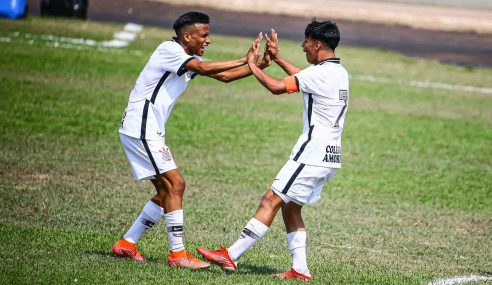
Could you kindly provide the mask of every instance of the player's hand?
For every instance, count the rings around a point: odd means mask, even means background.
[[[268,50],[268,45],[265,45],[265,47],[262,60],[261,59],[258,63],[258,67],[263,68],[268,67],[271,63],[271,56],[269,51]]]
[[[277,55],[280,50],[278,46],[278,37],[276,31],[273,29],[271,29],[271,33],[270,38],[266,33],[265,36],[267,43],[267,49],[273,59],[275,59]]]
[[[258,36],[255,41],[254,41],[250,50],[251,50],[247,59],[247,63],[250,64],[256,64],[256,63],[258,60],[260,51],[261,41],[263,37],[263,34],[260,32]]]
[[[263,38],[263,34],[260,32],[257,37],[253,43],[251,48],[250,48],[245,56],[246,57],[243,57],[244,62],[247,63],[249,62],[249,59],[250,57],[253,52],[253,46],[257,45],[261,44],[260,43]]]

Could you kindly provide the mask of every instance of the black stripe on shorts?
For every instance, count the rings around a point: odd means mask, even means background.
[[[146,140],[146,125],[150,101],[146,99],[143,111],[141,128],[141,132],[140,139],[141,139],[148,156],[153,166],[157,176],[160,174],[159,170],[150,150],[150,149]]]
[[[287,183],[282,192],[284,194],[286,194],[299,174],[300,174],[301,170],[304,168],[305,164],[301,163]]]

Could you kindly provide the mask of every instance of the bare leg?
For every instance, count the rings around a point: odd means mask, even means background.
[[[183,178],[177,169],[175,169],[164,173],[151,180],[154,185],[156,189],[157,194],[150,200],[161,207],[165,209],[165,213],[169,213],[178,210],[182,209],[182,200],[185,189],[185,182]]]
[[[160,175],[153,179],[152,182],[156,188],[157,194],[150,200],[164,209],[164,216],[166,223],[169,241],[169,246],[171,253],[175,253],[183,257],[185,253],[184,251],[185,247],[183,238],[184,230],[184,213],[182,207],[182,203],[185,186],[185,182],[177,169],[174,169]]]
[[[264,224],[269,227],[273,221],[278,211],[285,203],[280,196],[276,195],[271,189],[268,189],[263,196],[261,200],[257,210],[254,216],[255,220],[256,219]]]
[[[305,226],[303,221],[301,212],[302,208],[302,206],[292,202],[291,202],[282,206],[282,214],[287,233],[298,231],[305,231]]]

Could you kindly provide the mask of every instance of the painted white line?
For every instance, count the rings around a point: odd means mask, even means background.
[[[424,81],[426,82],[418,81],[411,81],[410,84],[412,86],[423,88],[441,89],[452,90],[456,90],[468,92],[481,93],[492,94],[492,88],[477,87],[473,86],[457,85],[442,83],[436,83],[430,82]]]
[[[119,32],[115,33],[113,37],[116,39],[124,41],[130,42],[134,40],[136,36],[136,34],[132,32],[122,31],[123,32]]]
[[[414,80],[406,83],[404,82],[392,80],[384,78],[379,78],[371,76],[365,75],[357,75],[355,76],[351,76],[351,79],[370,82],[376,83],[391,84],[406,84],[410,86],[420,88],[437,89],[441,89],[453,91],[462,91],[466,92],[475,93],[492,94],[492,88],[486,87],[481,87],[461,85],[457,85],[437,82],[419,81]]]
[[[27,39],[30,45],[36,41],[41,41],[50,42],[54,43],[53,46],[57,47],[63,44],[68,44],[85,46],[100,47],[120,48],[125,47],[137,37],[137,34],[144,28],[140,25],[135,24],[131,23],[125,24],[124,31],[117,32],[113,35],[113,39],[108,41],[102,41],[100,42],[95,40],[82,38],[75,38],[63,37],[51,35],[38,35],[27,33],[13,32],[15,33],[10,34],[10,37],[0,37],[0,42],[11,42],[12,39]]]
[[[428,283],[428,285],[447,285],[460,284],[473,282],[482,281],[492,281],[492,277],[488,276],[480,276],[472,275],[470,276],[460,276],[452,277],[444,279],[441,279]]]
[[[131,23],[127,23],[124,28],[124,30],[128,32],[139,33],[143,28],[143,26],[137,24]]]

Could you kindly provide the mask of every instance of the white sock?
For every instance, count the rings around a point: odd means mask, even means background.
[[[169,247],[171,251],[175,252],[180,251],[184,249],[183,236],[183,232],[184,214],[183,209],[180,209],[163,215],[166,222],[169,241]]]
[[[144,207],[142,211],[135,221],[131,227],[124,236],[124,239],[132,243],[137,243],[143,234],[161,220],[164,210],[160,207],[151,201],[148,201]]]
[[[293,262],[292,268],[296,271],[300,273],[305,275],[310,276],[309,270],[307,265],[306,248],[306,244],[307,236],[306,231],[294,231],[296,232],[291,232],[287,234],[288,248],[291,254]]]
[[[269,228],[269,227],[254,218],[252,218],[247,224],[241,234],[239,238],[232,246],[228,248],[229,255],[233,261],[237,261],[242,255],[254,245],[256,241],[266,234]]]

